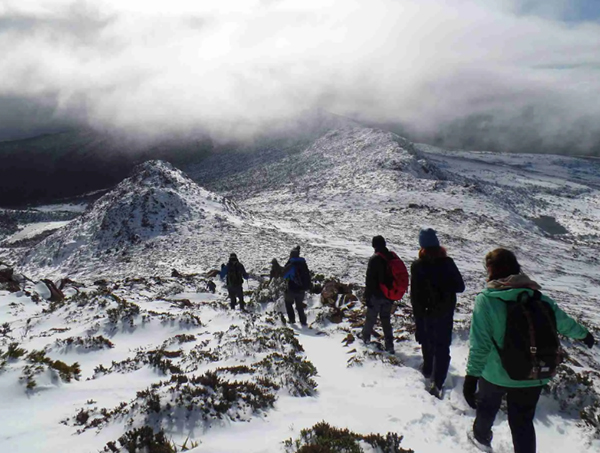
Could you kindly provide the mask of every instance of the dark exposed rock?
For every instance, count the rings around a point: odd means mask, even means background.
[[[73,288],[78,292],[79,292],[79,287],[83,286],[82,284],[74,281],[68,278],[62,278],[59,283],[58,288],[61,292],[63,290],[68,286],[69,286]]]
[[[20,284],[15,278],[13,268],[8,267],[0,269],[0,289],[3,289],[13,293],[21,290]]]
[[[0,283],[4,283],[6,282],[13,281],[14,270],[11,268],[3,268],[5,269],[0,269]]]
[[[51,295],[49,301],[54,302],[62,301],[65,297],[63,293],[55,284],[55,283],[48,279],[42,279],[41,281],[47,286],[50,291]]]
[[[352,295],[352,290],[350,286],[342,283],[335,279],[331,279],[324,282],[321,292],[321,301],[323,305],[335,306],[338,301],[338,297],[341,295]],[[357,300],[353,295],[354,299],[351,300]]]
[[[220,271],[216,269],[212,269],[206,273],[206,277],[209,278],[213,278],[217,277],[220,273]]]

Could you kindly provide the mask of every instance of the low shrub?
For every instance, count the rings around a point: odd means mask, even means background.
[[[308,429],[303,429],[300,434],[300,438],[295,440],[290,438],[283,442],[286,453],[362,453],[365,451],[360,443],[366,443],[378,453],[415,453],[410,449],[405,449],[400,447],[403,437],[395,433],[388,433],[384,436],[380,434],[370,434],[364,435],[353,432],[347,429],[342,429],[334,427],[323,421]]]
[[[5,358],[7,359],[11,359],[15,360],[25,355],[27,351],[25,349],[21,348],[20,348],[18,343],[10,343],[7,351],[5,354]]]
[[[156,433],[154,431],[150,426],[144,426],[127,432],[118,439],[119,444],[129,453],[147,452],[148,453],[177,453],[177,448],[173,443],[167,439],[163,429]],[[115,451],[119,450],[111,450]]]

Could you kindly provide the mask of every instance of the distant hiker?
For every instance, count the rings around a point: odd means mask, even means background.
[[[235,253],[231,253],[227,265],[222,265],[221,270],[221,280],[225,279],[231,303],[230,305],[232,309],[234,309],[238,300],[239,300],[241,310],[245,309],[243,290],[243,281],[244,279],[248,280],[249,277],[242,263],[238,261],[237,255]]]
[[[171,277],[178,278],[182,278],[183,276],[180,272],[176,271],[178,270],[174,268],[172,270]]]
[[[450,347],[452,336],[454,312],[457,300],[456,293],[462,293],[465,287],[462,277],[452,258],[448,257],[445,248],[441,247],[435,231],[430,228],[420,230],[419,239],[420,251],[417,259],[411,266],[411,288],[410,293],[416,327],[416,341],[421,344],[423,358],[422,373],[427,379],[434,377],[429,392],[437,398],[442,398],[442,391],[450,363]]]
[[[210,281],[207,281],[206,286],[209,292],[213,293],[214,294],[216,290],[216,285],[212,280],[208,280]]]
[[[470,406],[476,409],[476,419],[468,437],[482,451],[491,451],[492,427],[503,397],[507,395],[508,420],[516,453],[536,453],[536,437],[533,421],[538,400],[542,389],[556,373],[556,369],[562,360],[562,351],[557,333],[583,341],[589,348],[593,347],[595,340],[588,330],[562,311],[553,300],[539,292],[540,286],[523,273],[515,255],[510,251],[499,247],[486,255],[485,264],[488,276],[486,288],[476,297],[470,332],[470,349],[463,391],[465,399]]]
[[[366,275],[366,285],[365,296],[367,308],[366,320],[361,335],[364,344],[369,344],[374,326],[379,315],[384,333],[386,351],[394,353],[394,340],[391,322],[391,315],[394,301],[400,300],[408,288],[408,273],[404,264],[396,254],[388,250],[385,239],[381,236],[375,236],[372,240],[372,246],[375,252],[369,260]]]
[[[283,269],[283,277],[287,282],[287,286],[284,295],[284,299],[289,323],[295,323],[294,303],[298,313],[299,319],[302,326],[307,326],[307,319],[304,308],[304,304],[305,292],[311,288],[311,279],[309,270],[307,265],[305,259],[300,257],[300,247],[296,246],[290,253],[290,257]]]
[[[277,259],[274,258],[271,263],[270,279],[269,282],[280,279],[283,275],[283,267],[278,263]]]

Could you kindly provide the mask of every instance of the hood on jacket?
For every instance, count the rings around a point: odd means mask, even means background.
[[[502,279],[493,280],[488,282],[486,286],[489,289],[501,290],[508,289],[515,289],[519,288],[536,290],[540,290],[541,286],[536,282],[532,280],[525,274],[521,273],[522,274],[514,274]]]
[[[307,261],[304,259],[306,258],[301,257],[293,257],[289,259],[289,263],[298,263]]]

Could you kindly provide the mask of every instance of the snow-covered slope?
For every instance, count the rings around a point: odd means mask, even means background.
[[[301,430],[321,421],[362,434],[390,432],[405,436],[401,446],[419,452],[475,452],[464,436],[475,415],[462,399],[461,388],[468,350],[468,330],[474,296],[483,288],[485,252],[501,245],[515,250],[525,269],[560,306],[600,337],[600,258],[600,162],[569,157],[513,155],[447,151],[411,143],[389,132],[341,122],[305,148],[272,160],[258,152],[250,166],[233,165],[229,154],[211,156],[208,168],[192,171],[203,189],[177,169],[158,161],[146,164],[82,215],[33,248],[17,268],[32,278],[69,276],[82,282],[61,304],[39,301],[31,284],[21,293],[0,292],[0,349],[5,353],[13,342],[26,351],[19,357],[8,358],[0,375],[0,392],[9,396],[0,402],[0,450],[84,452],[123,447],[116,439],[130,440],[144,426],[164,434],[180,447],[198,441],[197,452],[292,452]],[[289,328],[281,323],[281,292],[260,281],[273,257],[284,260],[292,246],[299,244],[318,283],[331,276],[342,280],[359,297],[373,234],[382,234],[408,265],[418,250],[418,232],[422,225],[433,226],[466,279],[467,289],[458,299],[450,374],[442,402],[431,397],[419,372],[419,348],[413,340],[410,308],[406,297],[394,316],[397,353],[393,357],[365,347],[354,339],[364,317],[363,306],[344,297],[335,308],[322,303],[317,294],[307,299],[310,329]],[[600,349],[587,350],[578,342],[564,341],[569,357],[558,378],[541,397],[536,424],[540,452],[591,452],[600,450]],[[218,280],[216,294],[209,293],[205,276],[169,277],[173,266],[183,273],[202,272],[215,268],[234,250],[251,273],[248,314],[226,310],[226,290]],[[494,440],[497,452],[510,452],[512,447],[505,414],[500,414]],[[80,366],[79,382],[56,369],[55,360]],[[50,362],[31,352],[43,349]],[[26,390],[31,377],[36,385]]]
[[[24,270],[33,274],[44,272],[54,275],[58,272],[64,275],[99,275],[108,269],[126,274],[129,267],[136,268],[136,258],[145,261],[144,250],[166,253],[175,237],[188,234],[208,238],[221,235],[221,230],[238,226],[247,216],[233,201],[205,190],[169,164],[161,161],[149,161],[136,167],[132,175],[97,201],[80,217],[36,246],[23,260]],[[156,269],[153,263],[149,269]]]

